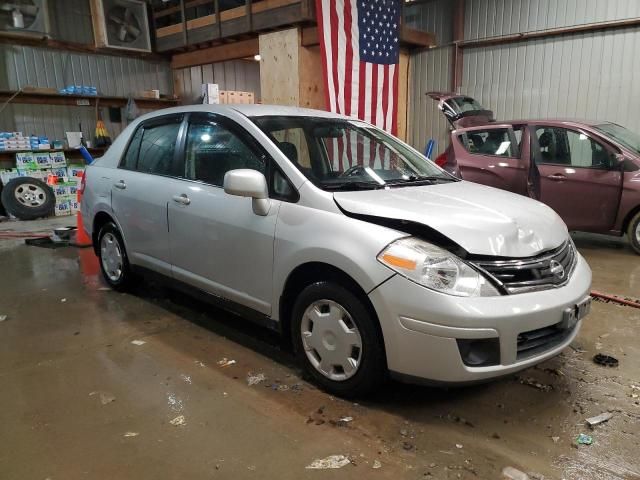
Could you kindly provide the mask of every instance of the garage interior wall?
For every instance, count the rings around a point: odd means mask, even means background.
[[[499,45],[481,46],[463,49],[463,72],[459,92],[473,96],[486,107],[492,109],[498,119],[563,117],[607,120],[619,123],[633,130],[640,130],[640,92],[636,87],[640,72],[640,65],[633,60],[640,54],[640,26],[579,33],[569,33]],[[598,1],[592,0],[465,0],[464,5],[464,40],[468,41],[543,30],[620,20],[640,18],[640,2],[633,0]],[[452,79],[453,48],[449,48],[448,60],[441,57],[447,53],[431,51],[414,54],[412,58],[412,87],[416,105],[420,104],[425,91],[436,86],[445,86],[446,78]],[[441,131],[436,127],[442,116],[437,110],[413,108],[411,118],[411,143],[423,150],[426,137],[439,139],[438,152],[447,146],[441,143]],[[447,11],[440,0],[410,7],[416,9]],[[454,86],[449,82],[448,91]]]
[[[252,60],[235,60],[173,70],[176,95],[180,96],[183,104],[201,103],[201,83],[217,83],[220,90],[227,90],[253,92],[256,104],[261,97],[260,80],[260,63]]]
[[[168,61],[155,61],[129,56],[105,55],[5,44],[0,44],[0,90],[14,91],[26,86],[45,87],[59,89],[69,85],[89,85],[96,86],[100,95],[127,97],[149,89],[159,89],[162,94],[173,94],[173,85]],[[11,103],[0,113],[0,130],[21,131],[25,134],[45,135],[52,139],[64,139],[64,131],[77,130],[80,122],[85,138],[93,138],[95,132],[96,113],[94,107],[71,107],[56,105],[35,105]],[[90,4],[89,0],[48,1],[49,27],[48,35],[54,40],[82,45],[93,45],[94,39]],[[105,123],[113,139],[126,124],[109,122],[106,109],[102,109]]]

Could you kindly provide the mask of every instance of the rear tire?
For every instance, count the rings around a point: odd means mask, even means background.
[[[387,373],[386,360],[383,341],[377,320],[361,298],[344,287],[333,282],[321,281],[308,286],[301,292],[295,302],[292,313],[292,337],[296,354],[300,363],[314,382],[328,392],[343,397],[357,397],[366,395],[378,389],[386,379]]]
[[[628,230],[628,236],[632,247],[635,252],[640,255],[640,212],[638,212],[632,219],[629,225]]]
[[[116,225],[112,222],[107,222],[100,230],[98,237],[98,243],[97,247],[100,266],[104,278],[111,288],[118,291],[127,291],[131,285],[133,276],[128,259],[123,239]]]

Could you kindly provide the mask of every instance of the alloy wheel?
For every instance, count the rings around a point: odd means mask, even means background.
[[[121,279],[123,272],[123,257],[119,242],[113,233],[108,232],[101,238],[101,260],[103,268],[108,278],[113,282],[117,282]]]

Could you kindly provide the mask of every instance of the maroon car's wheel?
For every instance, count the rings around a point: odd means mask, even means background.
[[[632,219],[629,225],[628,232],[629,239],[632,247],[637,254],[640,254],[640,212],[638,212]]]

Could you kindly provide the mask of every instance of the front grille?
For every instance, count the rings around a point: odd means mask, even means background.
[[[520,293],[547,289],[561,286],[566,284],[574,269],[577,257],[575,249],[571,241],[566,241],[562,246],[534,257],[518,259],[498,260],[471,260],[473,264],[485,272],[509,294]]]
[[[517,360],[522,360],[531,357],[555,347],[567,339],[575,327],[569,329],[561,327],[561,324],[546,327],[519,334],[517,338]]]

